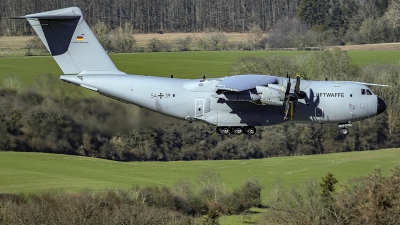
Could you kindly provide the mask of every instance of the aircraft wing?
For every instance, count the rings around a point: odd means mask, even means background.
[[[228,77],[223,78],[221,82],[217,85],[218,90],[222,91],[226,91],[239,92],[256,88],[256,86],[264,86],[268,84],[276,83],[277,82],[277,78],[273,76],[249,74],[250,75],[239,75]]]
[[[377,84],[370,83],[358,82],[353,82],[355,83],[362,84],[368,86],[374,86],[387,87],[391,87],[389,85]]]

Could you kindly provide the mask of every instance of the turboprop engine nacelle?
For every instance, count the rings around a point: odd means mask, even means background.
[[[256,86],[256,89],[259,96],[261,97],[260,100],[263,104],[277,106],[283,106],[285,98],[285,92],[281,91],[279,85],[271,84],[270,83],[267,87],[265,86]]]
[[[256,102],[260,100],[261,98],[260,96],[248,90],[249,91],[235,92],[226,92],[221,94],[215,95],[214,95],[215,97],[223,99],[227,101],[251,101]]]

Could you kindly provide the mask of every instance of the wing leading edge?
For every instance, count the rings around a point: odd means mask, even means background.
[[[241,92],[246,90],[250,90],[256,88],[256,86],[264,86],[270,84],[277,83],[277,78],[273,76],[263,75],[250,74],[248,75],[240,75],[228,77],[223,78],[223,79],[217,86],[218,90],[224,91]]]

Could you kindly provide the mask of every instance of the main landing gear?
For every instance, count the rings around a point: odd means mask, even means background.
[[[256,128],[251,126],[247,127],[225,127],[221,126],[223,127],[218,127],[216,128],[216,132],[220,134],[226,135],[230,133],[238,135],[240,135],[244,133],[246,134],[253,135],[256,133]]]

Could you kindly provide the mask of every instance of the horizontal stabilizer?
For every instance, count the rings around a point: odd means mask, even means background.
[[[12,19],[30,19],[28,18],[35,19],[49,19],[53,20],[70,19],[78,19],[82,16],[78,15],[72,15],[74,14],[69,15],[67,14],[61,15],[34,15],[34,14],[32,15],[22,16],[12,17]]]

